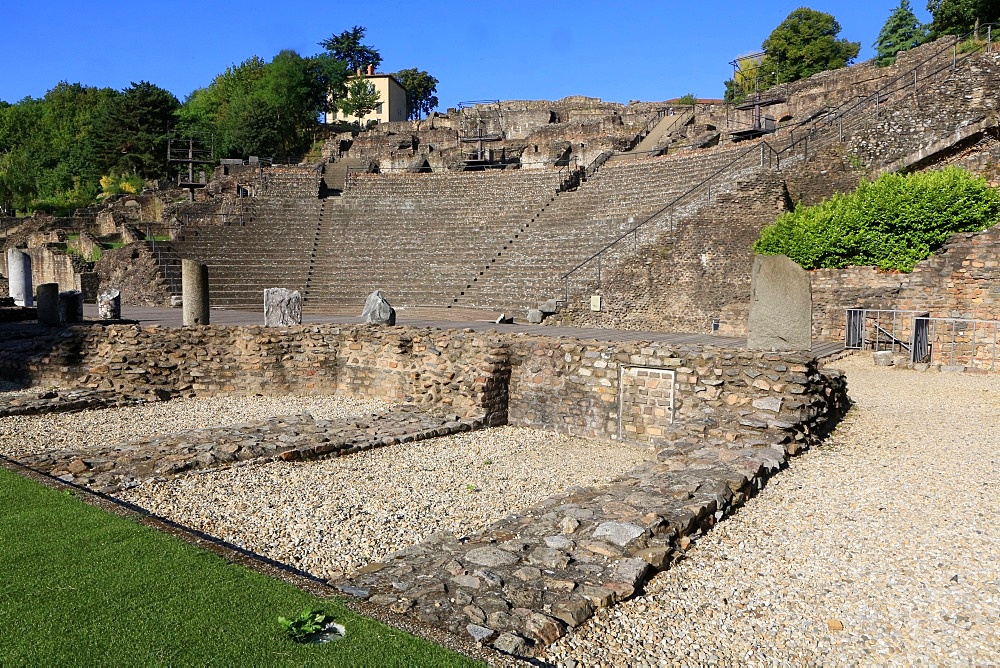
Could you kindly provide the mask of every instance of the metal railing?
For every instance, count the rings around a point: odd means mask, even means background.
[[[962,366],[993,371],[997,370],[998,346],[1000,339],[1000,321],[949,317],[931,317],[927,311],[854,308],[846,309],[845,348],[860,350],[906,352],[910,362],[937,365]]]
[[[596,282],[592,289],[600,289],[601,267],[601,256],[613,252],[630,236],[636,241],[640,229],[687,202],[694,193],[705,189],[710,195],[712,182],[727,178],[731,181],[738,177],[738,165],[752,153],[760,151],[760,167],[780,169],[783,161],[808,159],[811,148],[813,154],[838,142],[843,142],[848,133],[863,126],[873,113],[877,118],[883,105],[916,91],[920,82],[925,82],[955,68],[959,62],[983,50],[990,50],[992,23],[984,27],[987,32],[987,40],[959,53],[960,48],[974,33],[956,37],[954,41],[924,58],[907,71],[891,79],[869,95],[846,101],[822,114],[815,115],[799,124],[782,128],[789,129],[787,141],[770,143],[764,140],[739,155],[731,162],[623,233],[561,276],[563,283],[563,303],[569,303],[570,279],[588,267],[596,271]],[[795,137],[795,130],[808,127],[805,133]],[[638,248],[637,240],[633,247]],[[671,232],[673,219],[671,215]]]

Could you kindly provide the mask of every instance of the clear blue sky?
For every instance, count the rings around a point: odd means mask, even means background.
[[[133,81],[147,80],[171,91],[181,100],[229,66],[257,54],[266,60],[287,47],[307,56],[321,51],[318,41],[359,24],[368,28],[366,43],[379,49],[384,59],[380,72],[416,67],[437,77],[441,111],[462,101],[484,99],[556,99],[568,95],[586,95],[623,103],[631,100],[658,101],[690,93],[703,97],[721,97],[733,57],[759,49],[762,41],[800,2],[638,2],[631,0],[557,0],[461,3],[364,1],[338,2],[283,0],[224,2],[176,0],[155,3],[64,0],[5,0],[1,17],[3,58],[0,62],[0,100],[14,102],[26,96],[39,97],[61,80],[123,89]],[[872,43],[898,0],[816,0],[806,6],[835,15],[842,27],[841,37],[862,42],[861,61],[873,56]],[[923,0],[912,2],[919,19],[929,21]]]

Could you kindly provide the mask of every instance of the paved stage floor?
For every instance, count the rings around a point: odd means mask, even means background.
[[[673,344],[711,345],[736,348],[746,347],[746,339],[705,334],[621,330],[523,324],[498,325],[493,320],[426,318],[417,310],[413,313],[401,308],[397,313],[397,324],[418,327],[451,328],[469,328],[479,331],[495,330],[501,332],[584,339],[631,342],[646,341]],[[123,306],[122,317],[148,325],[157,325],[165,327],[182,327],[182,309],[176,308]],[[215,325],[263,325],[263,313],[254,311],[211,309],[210,322]],[[362,324],[362,318],[325,314],[303,314],[303,323]],[[812,352],[818,357],[825,357],[841,351],[844,347],[842,342],[815,342]],[[85,320],[97,320],[96,305],[87,304],[84,309]]]

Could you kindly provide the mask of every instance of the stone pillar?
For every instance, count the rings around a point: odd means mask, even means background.
[[[182,260],[182,292],[183,326],[207,325],[210,323],[209,312],[209,289],[208,266],[193,260]]]
[[[60,292],[58,295],[60,321],[65,324],[79,323],[83,321],[83,295],[81,291],[74,290]]]
[[[32,289],[31,260],[29,255],[15,248],[9,248],[7,252],[7,259],[9,290],[9,296],[14,299],[17,306],[33,306]]]
[[[109,289],[100,293],[97,297],[98,314],[100,319],[105,320],[117,320],[121,319],[121,302],[120,291],[115,289]]]
[[[784,255],[757,255],[754,259],[751,281],[751,293],[748,328],[748,349],[770,351],[811,351],[811,322],[812,304],[810,279],[808,273],[796,263]]]
[[[264,290],[264,326],[285,326],[302,324],[302,301],[300,293],[283,288],[270,288]]]
[[[59,287],[57,283],[47,283],[37,286],[37,319],[39,323],[51,326],[58,326],[60,323]]]

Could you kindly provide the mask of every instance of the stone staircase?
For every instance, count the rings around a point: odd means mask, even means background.
[[[496,172],[451,172],[424,174],[350,174],[347,190],[340,197],[329,197],[320,205],[313,268],[306,281],[305,306],[312,311],[360,310],[366,296],[376,289],[383,290],[394,307],[447,307],[466,279],[482,265],[489,252],[515,236],[522,223],[555,197],[563,174],[554,170],[516,170]]]
[[[275,167],[266,169],[265,192],[258,200],[255,216],[243,225],[226,225],[208,226],[186,231],[174,243],[174,249],[181,258],[198,260],[208,265],[212,306],[217,308],[262,309],[264,288],[281,287],[303,291],[307,283],[323,204],[319,197],[323,176],[314,168],[292,167]]]
[[[730,163],[744,148],[728,148],[718,150],[606,163],[576,190],[562,194],[520,228],[518,232],[505,242],[467,282],[461,293],[452,300],[456,306],[498,309],[518,313],[550,298],[563,298],[562,275],[642,220],[676,199]],[[686,215],[711,202],[714,196],[734,189],[739,172],[734,172],[731,178],[719,182],[711,191],[679,211],[677,215]],[[665,216],[661,225],[651,226],[649,232],[659,232],[676,222]]]

